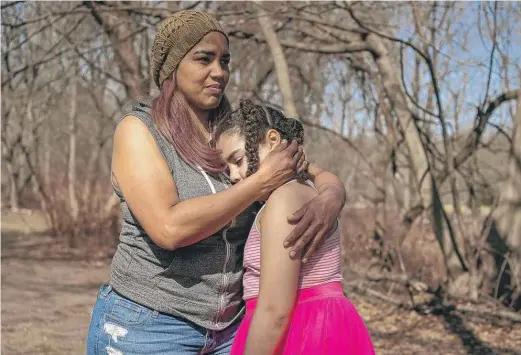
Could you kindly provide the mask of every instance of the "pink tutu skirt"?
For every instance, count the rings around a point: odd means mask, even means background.
[[[292,355],[301,354],[318,355],[322,354],[333,355],[349,354],[356,355],[371,355],[375,354],[369,334],[354,305],[344,296],[339,282],[334,282],[298,291],[297,301],[285,339],[283,349],[283,354]],[[253,316],[257,301],[256,297],[246,301],[246,314],[236,334],[231,351],[231,355],[243,355],[248,334],[248,330]]]

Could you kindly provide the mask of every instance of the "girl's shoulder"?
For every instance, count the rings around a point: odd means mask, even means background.
[[[261,222],[266,219],[265,217],[269,218],[269,223],[277,222],[273,220],[276,219],[283,223],[287,223],[287,217],[294,213],[304,205],[318,195],[318,192],[311,186],[305,183],[301,183],[294,180],[274,190],[266,202],[261,217]]]
[[[304,182],[300,182],[296,180],[292,180],[273,191],[265,204],[274,203],[284,203],[286,202],[290,204],[302,202],[305,203],[319,194],[312,183],[308,181]]]

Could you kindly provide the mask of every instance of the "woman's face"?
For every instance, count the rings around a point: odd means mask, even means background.
[[[212,32],[205,36],[202,40],[187,53],[178,66],[176,73],[176,78],[177,88],[184,97],[192,109],[205,111],[213,109],[219,105],[222,98],[229,79],[229,68],[230,54],[227,41],[225,36],[218,32]]]
[[[227,165],[229,170],[230,180],[234,184],[247,177],[248,163],[245,147],[245,138],[234,132],[226,132],[220,136],[216,144],[216,148],[221,151],[221,156]],[[258,154],[259,156],[259,164],[263,161],[269,153],[280,141],[280,134],[274,130],[269,130],[264,140],[259,146]]]

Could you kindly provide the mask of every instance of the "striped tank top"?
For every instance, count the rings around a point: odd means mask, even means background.
[[[306,264],[301,264],[300,276],[298,284],[298,289],[310,288],[319,285],[332,282],[338,282],[342,280],[340,265],[340,229],[337,223],[336,229],[333,234],[327,237],[324,243],[308,260]],[[257,224],[258,217],[265,205],[259,211],[251,229],[244,250],[244,273],[243,282],[244,292],[243,296],[244,300],[258,297],[260,281],[260,249],[261,245],[260,240],[261,236]],[[311,182],[307,182],[311,187],[315,188]],[[298,180],[292,180],[288,183],[296,182]]]

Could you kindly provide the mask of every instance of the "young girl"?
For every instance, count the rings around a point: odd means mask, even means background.
[[[344,296],[341,287],[340,256],[340,235],[338,226],[317,252],[305,264],[301,264],[299,255],[290,258],[282,242],[295,226],[288,223],[286,216],[293,213],[318,194],[310,180],[310,172],[304,172],[262,199],[267,202],[258,213],[249,235],[244,252],[244,298],[246,302],[246,315],[239,328],[232,346],[231,354],[334,354],[352,354],[357,355],[374,354],[369,334],[355,308]],[[237,182],[255,172],[266,155],[284,139],[289,141],[295,139],[302,145],[304,136],[302,123],[294,119],[287,118],[278,110],[246,100],[240,103],[240,108],[223,118],[216,128],[215,135],[217,146],[228,166],[232,182]]]

